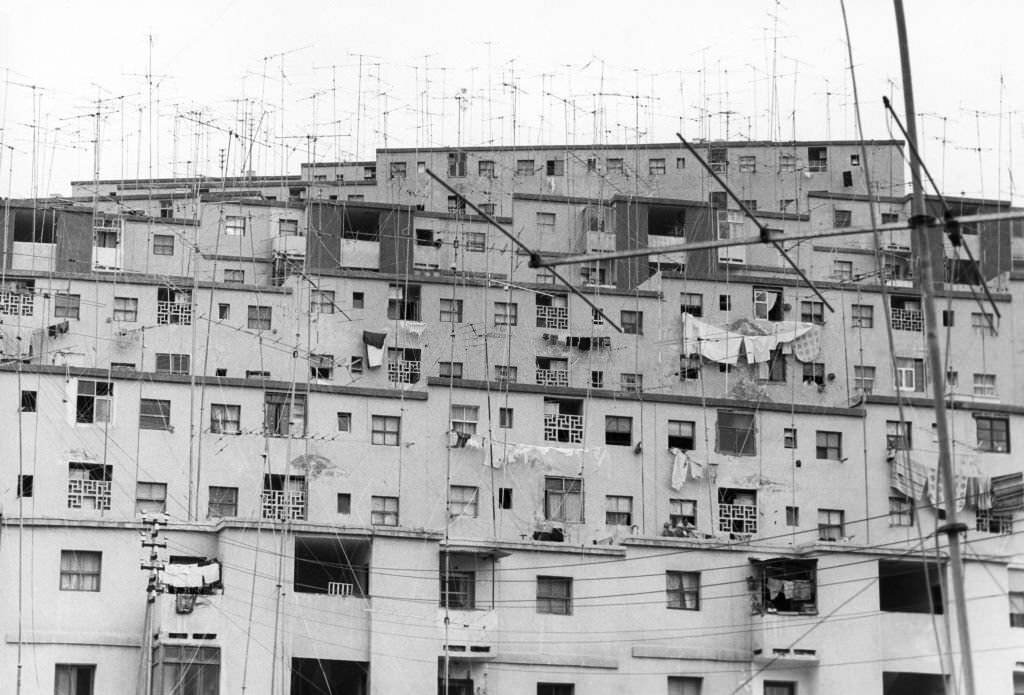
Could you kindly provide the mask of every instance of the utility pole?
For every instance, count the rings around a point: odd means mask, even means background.
[[[159,579],[159,572],[164,569],[165,564],[159,559],[158,548],[167,548],[167,541],[159,539],[160,527],[160,520],[156,517],[145,515],[142,521],[144,528],[140,533],[141,537],[141,547],[150,549],[148,560],[141,563],[139,568],[149,572],[147,588],[147,603],[144,623],[143,656],[143,671],[142,676],[145,685],[144,690],[145,695],[152,695],[152,632],[153,610],[157,595],[163,591]]]

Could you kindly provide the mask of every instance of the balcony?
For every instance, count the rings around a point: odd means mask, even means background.
[[[50,243],[38,243],[13,241],[11,250],[10,261],[12,270],[28,270],[47,271],[51,272],[55,270],[55,258],[56,244]]]
[[[536,369],[536,382],[538,385],[551,386],[558,386],[569,387],[569,374],[567,370],[549,369]]]
[[[187,303],[171,301],[157,301],[157,325],[164,325],[176,324],[187,325],[191,325],[193,317],[193,308],[191,303]]]
[[[718,503],[719,531],[727,533],[756,534],[758,517],[756,505],[740,504]]]
[[[923,331],[923,313],[918,310],[895,308],[891,308],[891,327],[895,330],[899,330],[919,332]]]
[[[272,239],[272,250],[275,254],[293,257],[303,257],[306,253],[306,240],[304,236],[292,235],[281,235]]]
[[[0,291],[0,314],[15,316],[29,316],[33,315],[34,305],[34,296],[31,292],[7,291]]]
[[[573,443],[582,443],[583,437],[583,415],[550,413],[544,415],[544,441],[549,441]]]
[[[76,509],[111,510],[111,481],[83,479],[70,479],[68,483],[68,509]]]
[[[261,498],[262,518],[284,521],[291,520],[302,520],[306,518],[306,495],[305,491],[287,490],[272,490],[264,489]]]
[[[568,311],[567,307],[557,306],[536,306],[536,313],[537,327],[542,328],[568,330]]]
[[[648,247],[654,249],[667,246],[678,245],[687,241],[683,236],[670,236],[650,235],[648,238]],[[676,252],[667,254],[659,254],[651,257],[652,262],[683,264],[686,262],[686,252]]]
[[[752,648],[755,661],[762,663],[767,662],[784,664],[788,663],[795,664],[800,663],[813,664],[819,661],[816,635],[808,634],[806,617],[774,614],[766,614],[752,617]]]
[[[389,362],[387,366],[389,381],[397,383],[407,383],[411,384],[418,383],[420,379],[422,365],[421,361],[400,360]]]
[[[107,271],[112,270],[121,270],[123,266],[123,251],[121,246],[113,247],[93,247],[92,254],[92,266],[93,270]]]
[[[460,658],[487,658],[495,656],[494,650],[498,635],[498,614],[492,610],[455,610],[449,609],[447,617],[447,642],[450,655]],[[446,617],[444,609],[438,610],[436,622],[439,637],[444,638]]]
[[[380,243],[376,241],[370,241],[342,238],[340,244],[339,267],[379,270],[380,266]]]
[[[600,253],[615,251],[615,235],[613,232],[593,231],[588,231],[585,236],[586,250],[587,253]]]
[[[153,633],[162,635],[173,634],[222,634],[227,627],[225,623],[225,612],[222,594],[163,593],[156,596],[153,621]]]

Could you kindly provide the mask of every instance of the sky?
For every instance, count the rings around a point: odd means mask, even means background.
[[[855,139],[859,131],[840,1],[827,0],[614,3],[607,0],[499,3],[382,1],[372,3],[242,0],[164,2],[96,0],[77,2],[0,0],[0,196],[70,194],[70,181],[160,176],[298,173],[302,161],[372,160],[375,147],[390,147],[671,142],[679,131],[688,139]],[[1014,39],[1024,15],[1020,1],[905,0],[920,143],[925,162],[945,194],[997,197],[1024,204],[1015,182],[1024,172],[1024,70]],[[849,0],[847,9],[864,137],[876,139],[903,138],[884,111],[880,98],[890,96],[901,119],[904,111],[893,4],[882,0]]]

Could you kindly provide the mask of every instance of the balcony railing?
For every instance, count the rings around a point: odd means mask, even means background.
[[[191,325],[193,316],[193,308],[191,303],[182,303],[171,301],[158,301],[157,306],[157,323],[162,325],[173,324]]]
[[[32,316],[34,308],[34,295],[28,292],[6,291],[0,292],[0,314],[11,315]]]
[[[583,439],[583,415],[553,413],[544,415],[544,440],[549,441],[575,443],[581,443]]]
[[[265,490],[262,494],[261,502],[262,510],[262,518],[266,519],[287,520],[301,520],[306,518],[306,493],[302,491]]]
[[[757,507],[753,505],[719,503],[718,507],[719,515],[719,530],[723,532],[744,533],[757,533]]]
[[[400,360],[388,362],[388,377],[390,381],[397,383],[418,383],[421,375],[421,361]]]
[[[923,329],[923,312],[915,310],[896,308],[891,308],[891,327],[895,330],[899,330],[921,332]]]
[[[812,160],[807,162],[807,171],[812,172],[824,172],[828,170],[828,160]]]
[[[536,306],[537,327],[553,329],[568,329],[568,311],[567,307],[552,306]]]
[[[538,369],[536,371],[536,382],[538,385],[553,386],[562,386],[567,387],[569,384],[569,374],[567,370],[545,369]]]
[[[68,509],[82,509],[111,510],[111,482],[107,481],[83,479],[70,479],[68,483]]]

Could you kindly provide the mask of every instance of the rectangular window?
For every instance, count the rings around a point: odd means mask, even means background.
[[[449,152],[447,156],[448,168],[448,177],[465,177],[467,169],[467,153],[462,151],[457,151],[453,152]]]
[[[786,427],[784,430],[784,436],[783,440],[784,444],[784,448],[791,449],[797,449],[797,428]]]
[[[364,292],[352,292],[352,309],[364,309]],[[389,302],[389,310],[390,308],[390,300]]]
[[[310,294],[310,312],[318,314],[333,314],[335,310],[335,292],[330,290],[312,290]]]
[[[700,572],[666,571],[666,584],[667,608],[685,610],[700,610]]]
[[[113,316],[113,321],[124,322],[132,322],[137,321],[138,315],[138,299],[133,297],[114,297]]]
[[[473,610],[475,606],[475,572],[450,570],[442,565],[440,573],[440,605],[446,608],[458,610]],[[448,695],[460,695],[461,691],[450,687]],[[472,695],[472,690],[467,690],[468,695]]]
[[[408,169],[407,162],[401,161],[391,162],[389,168],[389,174],[391,179],[406,179]]]
[[[537,683],[536,695],[575,695],[574,684],[562,683]]]
[[[536,609],[538,614],[572,615],[572,577],[537,576]]]
[[[479,415],[479,407],[470,405],[451,404],[451,428],[453,432],[469,435],[476,434]]]
[[[536,224],[540,233],[553,233],[556,221],[556,217],[555,213],[543,212],[536,212]]]
[[[298,393],[267,391],[264,397],[264,431],[269,436],[303,436],[306,431],[306,395]]]
[[[388,496],[371,496],[371,524],[383,526],[399,526],[399,498]]]
[[[87,591],[96,592],[100,591],[101,562],[102,554],[96,551],[74,550],[62,550],[60,565],[60,591]]]
[[[54,318],[61,318],[80,319],[80,295],[76,294],[60,293],[54,293]]]
[[[722,311],[731,311],[731,295],[724,294],[719,296],[719,309]]]
[[[875,366],[854,365],[854,388],[864,394],[872,394],[875,382]]]
[[[902,495],[894,495],[889,497],[889,522],[890,526],[897,526],[908,527],[913,526],[914,508],[914,504],[913,499]]]
[[[461,323],[463,320],[463,300],[459,299],[443,298],[440,301],[440,312],[439,321],[446,323]]]
[[[727,148],[723,147],[709,147],[708,161],[712,170],[717,173],[723,173],[727,172],[728,160]]]
[[[752,456],[756,455],[756,441],[755,418],[753,414],[739,412],[719,410],[717,414],[717,451],[728,454]]]
[[[156,373],[160,374],[183,375],[188,375],[190,372],[190,354],[182,353],[156,353],[155,360]]]
[[[333,377],[333,372],[335,364],[334,356],[330,354],[321,354],[311,353],[308,358],[310,374],[310,379],[317,380],[331,380]]]
[[[392,446],[399,446],[400,442],[400,426],[401,420],[400,416],[371,415],[371,444],[375,445]]]
[[[944,565],[936,565],[934,560],[923,561],[878,560],[878,581],[879,609],[884,612],[929,613],[944,614],[944,601],[942,596],[940,575],[945,571]]]
[[[1024,628],[1024,570],[1016,570],[1010,569],[1008,572],[1008,591],[1009,605],[1010,627]],[[1015,678],[1021,674],[1017,673]]]
[[[836,228],[847,228],[851,226],[852,222],[852,211],[837,209],[833,211],[833,226]]]
[[[786,526],[799,526],[799,507],[795,506],[786,506]]]
[[[796,683],[791,682],[773,681],[765,681],[764,686],[763,695],[797,695],[796,690]]]
[[[535,165],[534,160],[531,159],[527,160],[516,160],[516,175],[521,176],[533,176],[535,172]]]
[[[924,391],[924,360],[907,357],[896,357],[896,391]]]
[[[94,695],[95,665],[91,664],[55,664],[55,670],[54,691],[56,695]]]
[[[668,676],[668,691],[667,695],[701,695],[702,681],[702,677],[690,676]]]
[[[975,415],[977,444],[979,450],[985,452],[1010,453],[1009,422],[1008,418]]]
[[[237,283],[239,284],[244,283],[244,270],[236,269],[224,269],[223,274],[223,281],[226,283]]]
[[[517,303],[505,302],[495,302],[495,316],[494,321],[495,325],[502,325],[515,326],[518,322],[518,307]]]
[[[591,388],[598,389],[604,389],[604,372],[601,370],[592,370],[590,382]]]
[[[902,421],[886,421],[886,447],[890,450],[910,450],[912,447],[912,426],[910,422]]]
[[[387,311],[388,320],[421,321],[421,285],[395,283],[389,285],[389,295]]]
[[[347,515],[351,513],[351,493],[338,493],[336,499],[336,509],[338,514]]]
[[[853,262],[846,260],[833,260],[833,279],[841,282],[850,281],[853,279]]]
[[[696,500],[690,499],[669,499],[669,524],[672,529],[682,529],[685,531],[690,531],[696,527],[697,517],[697,504]]]
[[[352,416],[351,412],[338,411],[336,414],[337,430],[340,432],[351,432],[352,428]]]
[[[153,255],[174,256],[175,239],[174,235],[155,234],[153,237]]]
[[[30,498],[33,496],[34,484],[34,475],[18,475],[17,482],[17,497],[24,498]]]
[[[478,176],[488,178],[495,178],[495,162],[492,160],[480,160],[478,163]]]
[[[219,647],[173,644],[163,644],[154,650],[153,679],[152,695],[217,695],[220,691],[220,651]]]
[[[782,300],[783,293],[781,289],[775,288],[771,288],[753,287],[753,301],[754,319],[774,321],[782,321],[784,317],[784,306]]]
[[[634,373],[622,373],[620,376],[620,390],[625,393],[642,393],[643,389],[643,375]]]
[[[756,156],[739,156],[738,167],[740,173],[756,173]]]
[[[240,406],[231,404],[219,404],[215,403],[210,405],[211,411],[210,432],[222,434],[240,434]]]
[[[624,162],[622,158],[608,158],[606,161],[606,174],[617,174],[621,175],[624,174]]]
[[[664,175],[666,172],[666,162],[664,158],[651,158],[649,161],[649,175]]]
[[[842,460],[842,432],[822,431],[816,431],[816,458],[820,460]]]
[[[513,488],[498,488],[498,506],[502,509],[513,509]]]
[[[474,517],[478,516],[478,505],[479,489],[474,486],[451,485],[449,492],[449,510],[450,516],[454,517],[463,516]]]
[[[779,172],[793,172],[796,168],[796,157],[791,154],[779,154]]]
[[[77,462],[69,462],[68,467],[68,509],[108,510],[111,508],[112,465]]]
[[[209,486],[208,513],[208,518],[215,518],[232,517],[237,516],[238,487]]]
[[[844,511],[831,509],[818,509],[818,524],[819,540],[826,541],[836,542],[842,539],[844,535]]]
[[[853,304],[851,307],[851,326],[855,328],[873,328],[873,305]]]
[[[272,326],[272,307],[255,305],[248,305],[248,314],[247,325],[249,329],[260,330],[271,330]]]
[[[230,319],[230,304],[224,303],[220,303],[218,306],[218,320],[226,320]]]
[[[463,362],[450,362],[444,361],[439,363],[439,377],[444,378],[459,379],[463,378]]]
[[[828,154],[827,147],[823,146],[813,146],[807,148],[807,170],[811,172],[824,172],[828,170]]]
[[[686,168],[686,161],[685,157],[676,157],[676,169],[680,170]]]
[[[246,218],[242,216],[225,216],[225,234],[231,236],[244,236],[246,229]]]
[[[802,380],[804,384],[815,384],[820,387],[825,385],[825,367],[823,363],[811,362],[802,364]]]
[[[363,180],[370,181],[376,180],[376,166],[363,166]],[[362,197],[359,198],[362,199]]]
[[[582,490],[583,482],[581,478],[559,477],[545,477],[545,519],[550,521],[583,522],[583,501]]]
[[[974,331],[984,336],[996,336],[998,332],[996,326],[994,315],[986,312],[972,312],[971,317],[971,326]]]
[[[613,445],[628,446],[632,445],[632,417],[614,416],[606,416],[605,435],[605,445]]]
[[[499,382],[512,383],[516,383],[517,381],[518,368],[514,365],[494,365],[494,380]]]
[[[545,169],[547,176],[564,176],[564,168],[565,162],[561,159],[554,160],[547,160]]]
[[[778,208],[780,212],[788,212],[791,207],[795,207],[795,199],[780,199],[778,202]]]
[[[499,428],[512,428],[514,421],[514,409],[509,407],[499,407]]]
[[[700,372],[701,364],[700,357],[693,355],[679,355],[679,381],[690,381],[700,379]]]
[[[33,390],[22,390],[20,397],[20,411],[26,413],[36,412],[37,410],[38,400],[37,391]]]
[[[670,450],[674,448],[684,451],[691,451],[695,449],[695,421],[668,420],[667,426],[668,436],[667,446]]]
[[[696,293],[682,292],[680,295],[680,308],[681,314],[689,314],[694,317],[703,317],[703,298],[702,294]]]
[[[145,482],[137,482],[136,487],[136,497],[135,510],[136,514],[162,514],[166,512],[167,487],[166,483]]]
[[[468,231],[464,233],[463,249],[468,252],[484,252],[486,248],[487,237],[486,232],[476,232]],[[485,213],[493,215],[494,211],[494,205],[485,203],[479,206]]]
[[[996,374],[987,374],[975,373],[973,376],[973,391],[974,395],[989,398],[994,398],[997,396],[996,383]]]
[[[823,302],[817,301],[801,301],[801,321],[807,323],[824,324],[824,306]]]
[[[605,524],[609,526],[623,526],[628,527],[632,525],[632,518],[633,498],[630,496],[620,496],[608,495],[606,498],[606,509]]]
[[[83,380],[79,380],[77,387],[76,416],[76,423],[101,423],[110,422],[112,407],[113,383]]]
[[[620,313],[620,324],[625,334],[630,334],[643,335],[643,311],[638,311],[622,310]]]
[[[139,429],[171,430],[170,415],[170,410],[171,402],[168,400],[152,399],[140,399],[140,406]]]
[[[281,236],[298,236],[299,232],[298,219],[280,218],[278,224],[278,234]]]

